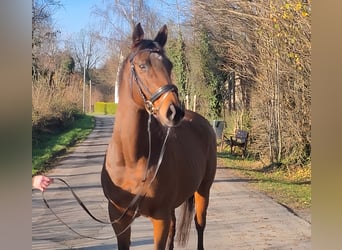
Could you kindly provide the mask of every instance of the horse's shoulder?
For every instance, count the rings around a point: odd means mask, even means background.
[[[184,121],[188,123],[195,124],[202,126],[210,126],[210,124],[208,120],[198,113],[194,112],[190,110],[186,110],[185,112]]]
[[[185,115],[182,122],[181,122],[180,126],[185,133],[196,133],[194,134],[199,135],[203,136],[205,134],[212,137],[214,133],[214,132],[211,125],[207,119],[201,115],[195,112],[189,110],[185,110]]]

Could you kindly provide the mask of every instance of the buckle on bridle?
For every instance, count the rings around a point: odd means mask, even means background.
[[[154,114],[155,112],[153,104],[150,100],[146,100],[145,103],[145,108],[149,114]]]

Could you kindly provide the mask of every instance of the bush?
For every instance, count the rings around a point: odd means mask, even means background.
[[[116,112],[117,104],[113,103],[106,103],[106,111],[105,109],[106,114],[115,114]]]
[[[77,85],[59,86],[52,88],[41,82],[37,82],[32,85],[32,126],[33,138],[36,132],[50,130],[61,130],[65,127],[68,127],[73,121],[75,116],[76,116],[82,112],[81,102],[82,100],[82,94],[81,90]]]
[[[110,102],[96,102],[95,105],[94,109],[94,113],[105,114],[116,114],[117,104]]]
[[[94,112],[97,113],[105,114],[106,110],[106,103],[104,102],[97,102],[95,103]]]
[[[94,117],[85,115],[77,115],[67,128],[64,128],[64,130],[56,129],[47,132],[41,131],[35,135],[35,140],[32,141],[32,175],[43,171],[53,163],[57,156],[65,153],[68,148],[69,148],[77,142],[85,138],[92,130],[94,126],[95,121]]]

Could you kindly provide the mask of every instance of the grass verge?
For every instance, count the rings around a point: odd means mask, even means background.
[[[252,186],[263,192],[274,199],[278,202],[294,210],[309,209],[311,206],[311,166],[307,166],[303,167],[299,166],[288,167],[278,166],[264,166],[261,162],[253,160],[240,158],[232,155],[226,152],[218,153],[218,165],[226,167],[233,170],[235,174],[248,179]]]
[[[94,117],[87,115],[82,115],[77,117],[71,125],[67,128],[61,131],[55,132],[44,132],[39,134],[32,143],[32,175],[43,172],[51,163],[56,157],[66,152],[67,149],[75,144],[75,143],[84,139],[88,136],[94,127],[95,122]]]

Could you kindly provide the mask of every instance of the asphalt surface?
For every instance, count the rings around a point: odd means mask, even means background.
[[[207,218],[207,224],[204,241],[205,249],[239,249],[311,249],[311,222],[306,218],[301,218],[270,198],[256,191],[248,185],[248,181],[235,176],[228,169],[218,166],[216,177],[211,190],[211,195]],[[94,221],[78,204],[66,186],[61,181],[55,181],[45,193],[45,197],[50,207],[68,226],[63,225],[44,204],[41,192],[37,190],[32,190],[32,249],[69,249],[100,250],[117,249],[116,240],[111,226]],[[112,129],[114,118],[110,116],[97,116],[95,128],[85,141],[78,145],[66,155],[60,158],[55,168],[48,172],[47,175],[61,178],[71,185],[84,204],[94,216],[108,222],[107,203],[102,191],[100,180],[100,173],[106,148],[112,134]],[[148,218],[138,217],[132,225],[131,250],[153,249],[153,235],[152,226]],[[181,248],[176,245],[175,249],[196,249],[197,238],[193,222],[188,243],[185,248]]]

